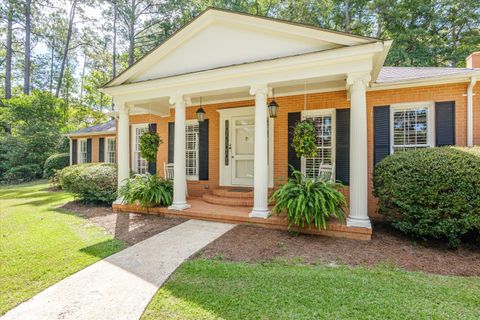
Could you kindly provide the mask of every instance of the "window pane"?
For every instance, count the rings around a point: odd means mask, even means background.
[[[198,177],[198,157],[199,135],[199,124],[187,124],[186,127],[186,156],[186,175],[192,177]]]
[[[316,142],[318,153],[316,157],[308,158],[305,159],[305,174],[310,177],[314,177],[318,176],[320,165],[332,165],[332,119],[331,115],[324,115],[322,116],[318,116],[308,117],[314,124],[315,128]]]
[[[428,147],[428,108],[424,107],[419,107],[417,108],[410,108],[403,110],[395,110],[393,116],[393,152],[401,152],[412,149]]]

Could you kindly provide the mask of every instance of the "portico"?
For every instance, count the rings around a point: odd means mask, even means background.
[[[269,188],[275,187],[277,180],[285,178],[290,157],[287,140],[292,120],[311,115],[305,111],[320,108],[325,115],[315,118],[327,135],[324,158],[317,161],[337,162],[337,171],[349,185],[350,211],[347,226],[371,228],[368,213],[367,127],[366,92],[372,80],[376,78],[390,45],[388,41],[343,34],[265,19],[212,10],[206,12],[150,54],[106,85],[102,90],[113,97],[118,119],[118,177],[120,186],[128,178],[131,169],[132,135],[130,128],[131,119],[155,119],[155,130],[163,130],[161,136],[169,144],[159,151],[159,157],[174,163],[174,199],[170,210],[185,210],[191,207],[187,196],[198,192],[210,192],[210,188],[226,186],[245,186],[253,188],[253,202],[249,211],[250,218],[269,218]],[[273,89],[280,105],[278,118],[269,118],[267,106]],[[340,104],[328,104],[315,98],[318,93],[345,95]],[[201,104],[206,110],[206,124],[191,124],[192,114]],[[157,161],[156,172],[161,175],[164,161]],[[263,43],[267,40],[276,44],[267,51]],[[191,172],[201,171],[196,178],[185,171],[192,166]],[[241,51],[241,47],[247,45],[252,49]],[[195,135],[185,136],[188,128]],[[255,31],[251,26],[252,18],[256,24]],[[210,41],[220,37],[226,41]]]

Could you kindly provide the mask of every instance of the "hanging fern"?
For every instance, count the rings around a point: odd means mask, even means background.
[[[159,136],[156,132],[152,132],[148,131],[142,134],[141,139],[141,156],[149,162],[155,163],[157,158],[157,154],[159,145],[163,142]]]
[[[317,156],[318,151],[317,149],[315,135],[315,126],[313,122],[309,120],[304,120],[297,123],[295,127],[292,145],[298,157],[313,157]]]

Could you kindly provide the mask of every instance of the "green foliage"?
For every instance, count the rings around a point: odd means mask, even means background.
[[[88,164],[80,164],[67,167],[60,171],[59,171],[58,175],[60,187],[64,190],[73,194],[74,196],[87,203],[101,203],[110,204],[117,199],[117,166],[113,164],[101,163],[90,163]]]
[[[298,157],[315,157],[318,152],[316,144],[315,135],[315,127],[312,121],[308,120],[303,121],[299,122],[295,126],[293,138],[292,145]]]
[[[157,158],[157,154],[159,145],[163,143],[159,136],[156,132],[152,132],[148,131],[142,134],[141,139],[141,151],[142,157],[146,159],[148,162],[155,163]]]
[[[43,177],[48,179],[52,178],[55,172],[55,171],[60,170],[68,166],[70,161],[69,154],[67,153],[60,153],[58,154],[54,154],[52,155],[45,161],[43,173]]]
[[[341,185],[329,181],[325,181],[319,178],[309,178],[298,171],[294,170],[287,183],[281,186],[271,197],[276,202],[272,212],[279,214],[286,213],[289,224],[289,228],[293,225],[303,228],[305,225],[310,227],[312,222],[317,229],[326,229],[329,217],[333,217],[343,222],[345,218],[344,209],[347,206],[345,196],[338,190]]]
[[[3,182],[8,183],[20,183],[30,181],[37,179],[41,177],[42,170],[39,165],[33,164],[26,164],[24,165],[20,165],[12,168],[8,170],[4,173],[2,178]]]
[[[145,174],[143,175],[137,175],[127,181],[125,185],[120,190],[120,194],[126,203],[130,204],[134,204],[138,202],[141,206],[146,208],[156,206],[156,205],[165,206],[171,205],[173,198],[173,186],[172,181],[161,178],[155,175]]]
[[[387,157],[376,165],[373,178],[374,188],[374,195],[379,198],[380,213],[385,214],[391,222],[393,226],[406,234],[425,239],[432,238],[447,240],[450,246],[458,246],[462,236],[470,232],[478,232],[480,228],[480,148],[469,148],[444,147],[417,150],[395,154]]]

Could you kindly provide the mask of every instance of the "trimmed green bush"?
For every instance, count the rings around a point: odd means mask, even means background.
[[[120,189],[120,194],[125,202],[128,204],[133,204],[138,203],[143,207],[152,207],[157,205],[164,206],[171,205],[173,200],[173,185],[172,181],[164,179],[155,175],[152,175],[148,174],[139,174],[128,180],[126,184]]]
[[[69,164],[70,159],[68,153],[60,153],[58,154],[54,154],[47,158],[44,165],[43,177],[48,179],[52,178],[56,170],[60,170],[68,166]]]
[[[374,188],[374,194],[379,200],[379,211],[388,217],[394,227],[406,234],[425,239],[432,238],[447,240],[450,246],[457,246],[460,242],[463,235],[480,230],[480,148],[443,147],[414,150],[389,156],[376,165],[373,178]]]
[[[67,167],[61,170],[58,175],[60,187],[64,190],[71,193],[80,200],[87,203],[101,203],[110,204],[117,199],[117,167],[115,164],[101,163],[91,163],[87,164],[80,164]]]
[[[14,167],[8,170],[3,174],[2,179],[5,183],[20,183],[34,180],[40,178],[42,170],[39,165],[33,164],[28,164],[26,165],[22,165]]]
[[[339,191],[341,184],[335,183],[330,181],[326,181],[318,177],[310,178],[304,175],[299,171],[294,170],[291,177],[288,181],[272,194],[272,199],[276,202],[272,212],[279,214],[286,214],[290,229],[292,225],[303,228],[305,226],[311,227],[312,223],[317,229],[326,229],[329,217],[334,217],[343,222],[345,219],[344,209],[347,204],[344,194]]]

